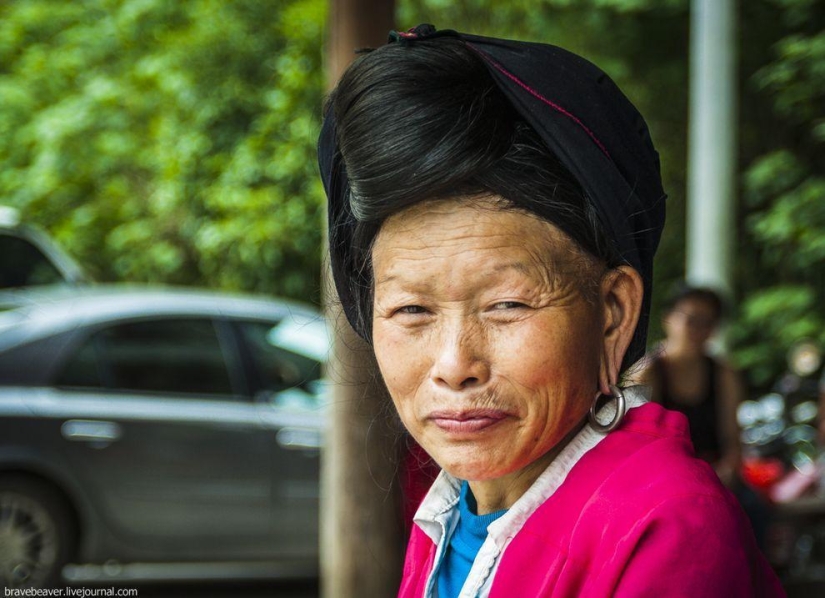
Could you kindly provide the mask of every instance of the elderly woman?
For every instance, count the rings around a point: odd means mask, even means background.
[[[443,469],[416,514],[399,595],[412,597],[743,596],[783,595],[775,578],[756,548],[747,521],[708,465],[693,457],[685,417],[646,401],[642,388],[620,388],[623,372],[644,353],[653,257],[664,221],[664,200],[657,157],[643,119],[607,76],[584,59],[552,46],[479,37],[422,26],[405,33],[391,33],[391,43],[354,61],[331,96],[318,150],[328,198],[331,260],[336,288],[350,323],[373,347],[383,379],[405,427]]]

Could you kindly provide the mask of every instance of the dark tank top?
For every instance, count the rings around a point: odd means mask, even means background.
[[[655,360],[656,368],[661,385],[661,398],[663,406],[668,409],[678,411],[686,415],[690,428],[690,436],[697,456],[709,462],[714,462],[721,457],[721,444],[719,432],[717,401],[717,364],[712,357],[706,356],[707,364],[707,377],[704,397],[695,404],[688,405],[674,401],[670,386],[670,382],[664,361],[660,358]]]

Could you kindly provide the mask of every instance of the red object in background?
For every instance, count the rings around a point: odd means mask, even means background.
[[[402,494],[403,522],[406,536],[408,537],[411,529],[414,515],[430,487],[440,471],[439,467],[421,447],[412,439],[408,437],[407,448],[401,458],[400,467],[400,475]]]
[[[744,460],[741,469],[741,476],[744,481],[758,491],[765,493],[785,475],[785,468],[781,460],[774,458],[750,458]]]

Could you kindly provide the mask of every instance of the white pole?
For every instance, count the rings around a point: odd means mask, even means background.
[[[732,291],[732,267],[736,233],[735,218],[737,113],[736,102],[736,0],[692,0],[691,27],[690,102],[687,223],[687,279],[690,284],[710,286],[728,294]]]

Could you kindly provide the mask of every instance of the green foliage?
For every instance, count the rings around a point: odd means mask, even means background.
[[[322,192],[316,175],[315,146],[324,87],[321,44],[327,4],[322,0],[236,1],[96,0],[74,1],[22,0],[5,4],[0,13],[0,97],[0,198],[22,209],[26,220],[43,225],[102,280],[158,281],[268,292],[305,298],[317,297],[320,264]]]
[[[775,380],[777,374],[785,365],[784,354],[797,340],[809,338],[825,344],[825,320],[814,289],[805,285],[783,285],[779,284],[753,293],[743,302],[736,327],[738,348],[736,355],[739,366],[749,373],[753,384],[759,387],[769,387]]]
[[[746,208],[741,232],[745,247],[754,248],[749,265],[750,275],[744,279],[740,317],[733,326],[733,338],[739,363],[747,368],[755,385],[767,385],[784,367],[786,351],[800,338],[813,338],[825,347],[825,186],[823,150],[825,136],[825,7],[810,0],[771,0],[767,5],[780,11],[775,17],[767,60],[756,68],[749,81],[755,101],[765,105],[758,123],[765,151],[751,161],[743,176],[743,195]]]
[[[773,97],[776,111],[782,116],[793,122],[803,125],[816,119],[821,125],[823,117],[822,108],[825,99],[825,30],[809,35],[795,31],[782,39],[775,45],[776,59],[754,75],[754,82]]]

